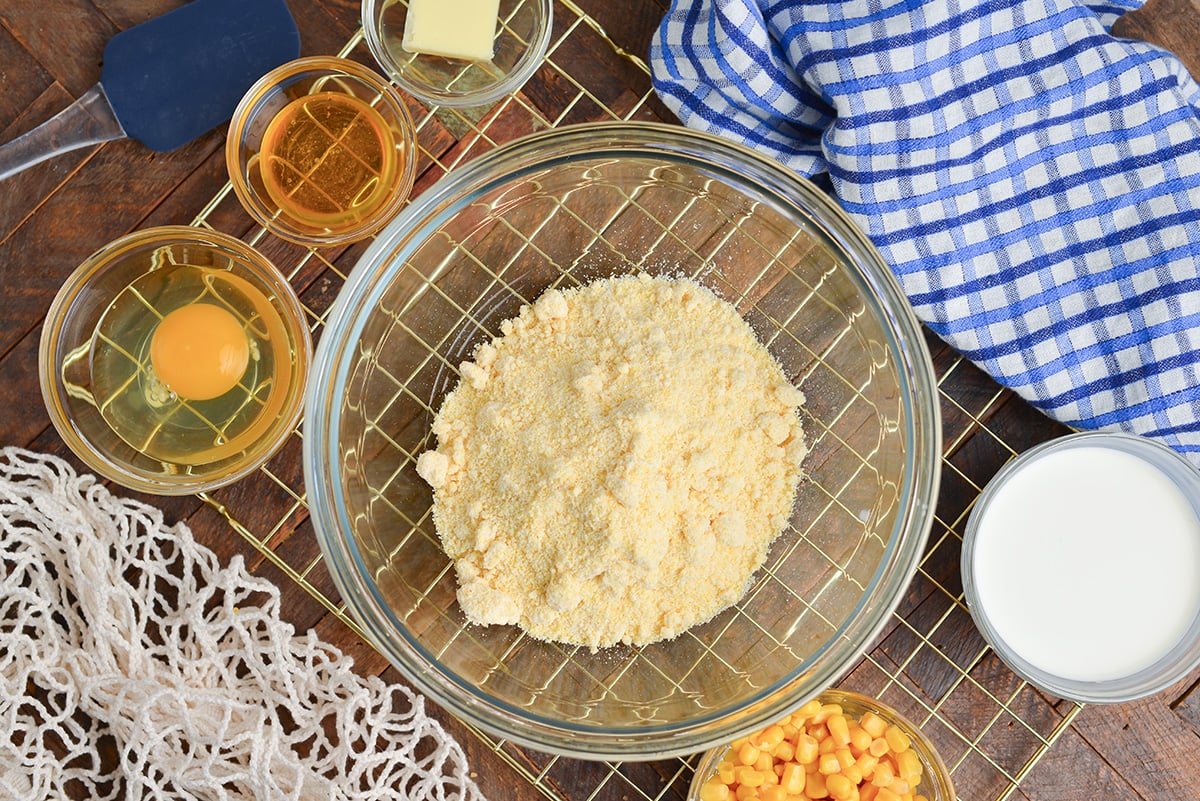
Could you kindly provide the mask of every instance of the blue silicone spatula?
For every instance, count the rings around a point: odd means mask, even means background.
[[[126,137],[136,140],[153,150],[163,152],[178,148],[228,120],[245,92],[264,73],[299,56],[299,34],[285,0],[196,0],[117,34],[106,44],[100,81],[74,103],[38,127],[0,147],[0,179],[70,150]]]

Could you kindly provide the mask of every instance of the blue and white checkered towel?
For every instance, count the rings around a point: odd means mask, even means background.
[[[1051,0],[675,0],[652,43],[655,89],[687,126],[733,137],[828,185],[892,266],[921,319],[954,347],[1050,416],[1080,428],[1118,427],[1161,439],[1200,463],[1200,89],[1177,59],[1154,46],[1113,38],[1107,28],[1128,6]]]

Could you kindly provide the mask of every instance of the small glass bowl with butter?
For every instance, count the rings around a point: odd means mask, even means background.
[[[217,232],[181,226],[164,226],[131,233],[106,245],[83,262],[67,280],[50,306],[40,343],[39,368],[42,392],[52,423],[72,451],[96,473],[134,490],[163,495],[190,494],[230,484],[261,465],[280,447],[298,423],[311,355],[310,339],[302,307],[287,279],[262,255],[238,239]]]
[[[888,704],[853,691],[830,689],[767,727],[706,752],[697,764],[687,797],[688,801],[735,801],[745,795],[761,799],[816,798],[846,801],[862,798],[921,799],[928,801],[955,801],[956,796],[950,772],[931,741],[918,726]]]
[[[490,105],[519,90],[540,66],[548,49],[552,26],[553,0],[362,0],[362,22],[365,39],[376,61],[397,85],[427,105],[460,108]]]

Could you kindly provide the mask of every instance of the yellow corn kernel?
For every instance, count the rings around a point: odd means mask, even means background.
[[[873,738],[860,724],[855,724],[849,728],[850,742],[850,747],[859,754],[867,750]]]
[[[786,739],[778,744],[772,749],[771,754],[778,762],[789,762],[795,757],[795,746],[791,740]]]
[[[760,755],[760,750],[751,743],[747,742],[742,744],[735,755],[737,763],[743,765],[754,765],[757,761]]]
[[[886,730],[888,724],[874,712],[868,711],[863,714],[860,722],[864,729],[874,738],[878,738],[883,736]]]
[[[901,778],[897,778],[887,787],[894,793],[902,797],[910,794],[911,789],[909,782]]]
[[[894,725],[890,725],[886,728],[884,736],[892,752],[898,754],[907,750],[910,746],[910,737],[898,727]]]
[[[831,737],[840,748],[849,745],[850,741],[849,726],[844,714],[838,713],[829,716],[826,722]]]
[[[823,739],[820,739],[819,750],[821,754],[831,754],[835,752],[838,747],[831,736],[827,736]]]
[[[766,786],[760,790],[759,797],[762,801],[787,801],[788,792],[778,785]]]
[[[785,739],[783,729],[780,725],[773,725],[768,727],[763,731],[751,738],[751,742],[759,749],[765,751],[769,751]]]
[[[874,771],[871,775],[871,783],[881,788],[886,788],[890,786],[895,779],[894,771],[890,762],[886,761],[881,761],[876,767]]]
[[[929,800],[926,796],[919,794],[915,796],[914,797],[913,801],[929,801]]]
[[[752,767],[746,766],[741,766],[735,769],[735,778],[737,783],[744,786],[756,788],[762,786],[764,782],[764,777],[760,772]],[[884,786],[891,781],[880,785]]]
[[[734,796],[737,801],[758,801],[758,788],[741,785],[736,789]]]
[[[857,763],[843,769],[842,774],[845,776],[856,786],[860,785],[863,781],[863,772],[858,768]]]
[[[798,726],[800,721],[806,722],[819,712],[823,706],[818,699],[812,699],[803,705],[793,713],[793,720],[798,719],[797,724]]]
[[[885,786],[884,788],[880,788],[875,797],[875,801],[901,801],[901,797],[893,792]]]
[[[880,788],[879,788],[868,782],[859,786],[860,801],[875,801],[875,798]]]
[[[848,747],[843,747],[838,749],[834,752],[839,764],[841,770],[843,771],[855,763],[855,758]]]
[[[758,771],[762,773],[773,773],[774,761],[772,755],[767,752],[760,752],[759,756],[753,766]]]
[[[825,777],[826,786],[830,796],[838,801],[846,801],[852,797],[855,785],[847,778],[843,775],[839,774],[835,774]]]
[[[864,777],[869,776],[873,773],[879,761],[879,759],[868,752],[860,755],[855,764]]]
[[[709,780],[702,785],[699,795],[700,801],[729,801],[732,795],[729,786],[714,778]]]
[[[796,744],[796,748],[795,761],[804,765],[815,763],[820,753],[820,745],[818,741],[809,734],[803,734],[798,737]]]
[[[881,737],[874,739],[868,749],[868,753],[876,757],[881,757],[886,754],[889,753],[890,747],[885,739]]]
[[[811,722],[817,724],[825,723],[831,716],[844,714],[841,706],[837,704],[824,704],[817,713],[812,716]]]
[[[811,799],[817,800],[825,798],[829,795],[824,775],[818,772],[806,774],[806,784],[804,793]]]
[[[897,775],[913,783],[912,779],[919,779],[923,773],[923,766],[917,753],[910,748],[896,755],[896,771]]]
[[[718,763],[717,772],[717,776],[721,782],[727,785],[733,784],[735,780],[735,767],[733,763],[725,761]]]
[[[802,765],[793,762],[784,766],[783,773],[781,777],[781,786],[786,790],[789,795],[800,795],[803,791],[805,787],[806,777],[806,773]]]
[[[818,765],[818,771],[826,776],[840,772],[841,766],[835,754],[831,753],[821,755]]]

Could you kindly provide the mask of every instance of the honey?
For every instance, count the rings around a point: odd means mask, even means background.
[[[227,269],[163,261],[133,281],[114,298],[97,324],[91,344],[91,390],[97,410],[115,433],[131,447],[152,458],[176,465],[204,466],[231,459],[252,447],[282,412],[291,386],[292,347],[283,319],[269,297],[255,285]]]
[[[261,176],[267,194],[294,226],[315,234],[335,233],[353,228],[372,216],[398,188],[403,174],[399,138],[378,110],[362,99],[345,93],[328,91],[300,97],[287,104],[268,124],[259,156]]]

